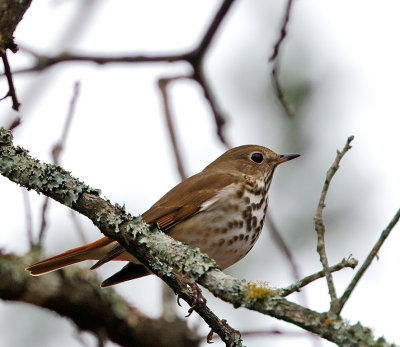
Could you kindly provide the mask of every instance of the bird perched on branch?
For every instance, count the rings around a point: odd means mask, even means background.
[[[250,251],[257,240],[262,229],[268,204],[268,192],[275,168],[280,164],[298,157],[300,154],[278,154],[265,147],[254,145],[245,145],[228,150],[199,173],[183,181],[166,194],[141,216],[147,224],[156,223],[161,230],[178,240],[193,247],[197,247],[216,261],[220,268],[224,269],[239,261]],[[104,237],[96,241],[80,247],[72,249],[50,258],[31,265],[27,269],[33,275],[40,275],[86,260],[98,260],[91,270],[111,260],[123,260],[129,262],[125,267],[102,283],[103,287],[109,286],[150,274],[150,271],[116,241]]]

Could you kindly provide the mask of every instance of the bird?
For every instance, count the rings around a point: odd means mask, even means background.
[[[278,154],[266,147],[255,145],[245,145],[229,149],[199,173],[184,180],[173,188],[145,212],[141,216],[144,221],[151,225],[157,224],[158,228],[175,239],[194,248],[198,248],[216,261],[217,265],[223,270],[238,262],[252,249],[262,230],[268,205],[268,192],[275,169],[280,164],[299,157],[299,154]],[[144,265],[131,254],[124,249],[117,241],[104,237],[98,240],[38,262],[26,268],[34,277],[87,260],[98,260],[90,269],[94,269],[112,260],[129,261],[122,269],[102,282],[101,286],[106,287],[152,274]]]

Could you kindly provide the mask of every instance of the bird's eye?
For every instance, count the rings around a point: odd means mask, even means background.
[[[257,152],[251,155],[251,160],[256,163],[261,163],[263,160],[264,159],[262,154]]]

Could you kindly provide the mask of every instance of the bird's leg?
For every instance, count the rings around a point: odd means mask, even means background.
[[[241,341],[241,333],[237,330],[233,328],[229,325],[225,319],[224,319],[220,321],[222,322],[221,323],[229,332],[229,340],[227,344],[225,345],[230,346],[236,346],[238,341]],[[212,328],[207,336],[207,343],[211,344],[212,342],[214,331]]]
[[[193,301],[191,304],[191,306],[188,311],[188,315],[185,317],[189,317],[195,309],[195,308],[199,306],[206,305],[207,301],[205,297],[202,294],[202,292],[198,285],[194,282],[184,277],[179,275],[180,278],[184,285],[188,286],[191,290],[193,295]],[[177,298],[177,302],[180,307],[180,302],[181,296],[178,294]]]

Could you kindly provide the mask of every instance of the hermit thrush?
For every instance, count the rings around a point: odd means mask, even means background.
[[[165,195],[141,216],[146,223],[157,223],[159,228],[174,238],[193,247],[198,247],[216,261],[222,270],[243,258],[252,248],[259,236],[262,229],[268,204],[268,192],[275,168],[280,164],[300,156],[296,154],[280,155],[264,147],[253,145],[245,145],[229,150],[209,165],[201,172],[183,181]],[[97,241],[65,252],[27,267],[32,275],[39,275],[79,262],[90,259],[99,261],[91,268],[95,268],[111,260],[124,260],[129,262],[124,268],[103,282],[101,286],[107,286],[144,276],[150,273],[138,260],[115,241],[103,237]]]

